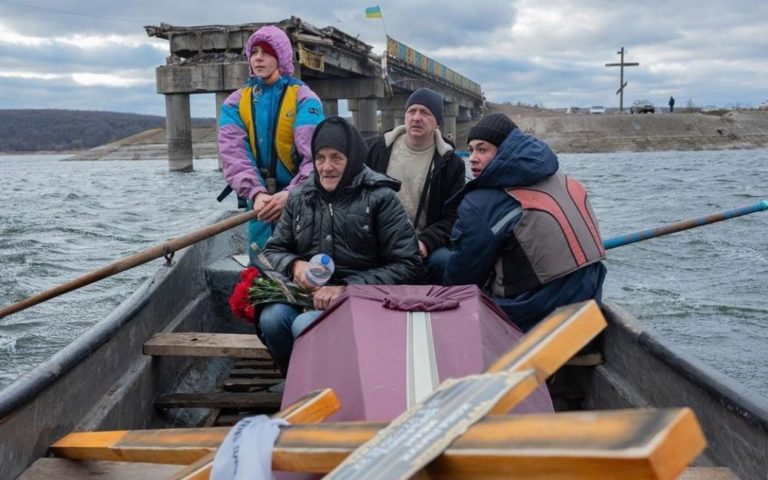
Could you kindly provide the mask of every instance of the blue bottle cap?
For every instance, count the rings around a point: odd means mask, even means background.
[[[322,265],[328,265],[330,262],[330,258],[328,255],[324,254],[323,253],[320,260]]]

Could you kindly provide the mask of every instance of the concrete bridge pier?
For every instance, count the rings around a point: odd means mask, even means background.
[[[404,124],[404,106],[408,96],[401,94],[397,94],[391,97],[381,98],[378,99],[378,107],[381,112],[382,126],[382,132],[387,131]]]
[[[472,120],[472,113],[471,109],[467,107],[459,106],[459,114],[457,118],[457,122],[468,122]]]
[[[165,94],[166,112],[166,127],[168,148],[169,166],[169,171],[189,172],[193,170],[192,132],[191,125],[190,103],[189,94],[181,93]]]
[[[404,121],[405,111],[404,109],[396,109],[398,110],[394,110],[394,119],[395,127],[399,126],[404,125]]]
[[[347,108],[350,112],[352,117],[351,121],[353,125],[357,126],[359,121],[358,116],[359,116],[358,111],[359,108],[357,99],[347,99]]]
[[[378,134],[379,132],[377,121],[377,103],[376,99],[362,98],[356,99],[348,99],[348,108],[352,114],[352,123],[360,132],[364,137]]]
[[[326,118],[332,116],[338,116],[338,99],[326,99],[322,100],[323,110],[324,115]]]
[[[377,103],[376,99],[358,99],[358,117],[356,125],[361,134],[365,137],[379,134],[379,129],[377,119]]]
[[[381,115],[381,128],[382,132],[385,132],[391,130],[395,127],[395,110],[391,109],[380,109]]]
[[[444,116],[443,125],[441,133],[448,138],[449,134],[455,140],[457,131],[456,126],[456,119],[459,113],[459,105],[455,103],[448,103],[446,102],[444,106]]]

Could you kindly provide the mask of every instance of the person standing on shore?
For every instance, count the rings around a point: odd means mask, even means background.
[[[476,284],[492,297],[495,303],[506,312],[509,320],[526,332],[557,307],[590,299],[600,301],[606,269],[602,263],[605,256],[596,218],[591,208],[586,190],[581,183],[560,172],[557,156],[546,144],[519,129],[505,114],[492,114],[484,117],[470,130],[468,138],[471,174],[474,178],[453,201],[459,201],[458,218],[451,235],[452,249],[444,277],[445,285]]]
[[[313,167],[310,143],[314,129],[323,119],[322,104],[317,95],[298,79],[293,78],[293,48],[287,35],[276,26],[263,26],[247,40],[245,50],[249,66],[249,76],[247,84],[229,96],[221,107],[218,143],[225,178],[239,196],[248,200],[248,208],[257,211],[258,218],[248,223],[248,244],[263,248],[283,210],[290,192],[307,179]],[[251,259],[255,252],[249,247]]]
[[[427,88],[420,88],[413,92],[406,101],[404,124],[368,141],[370,150],[366,163],[373,170],[390,176],[403,183],[398,195],[418,234],[419,240],[419,252],[425,263],[426,284],[441,284],[448,255],[447,247],[451,229],[457,217],[455,208],[446,206],[447,200],[460,191],[465,183],[465,166],[463,160],[456,154],[452,143],[441,135],[439,127],[443,120],[443,97]]]
[[[675,100],[673,96],[670,96],[670,98],[668,102],[670,114],[671,113],[674,111]]]

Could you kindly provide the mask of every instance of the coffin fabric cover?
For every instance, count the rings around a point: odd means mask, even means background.
[[[329,421],[390,421],[407,409],[409,404],[409,355],[408,344],[415,335],[409,331],[409,316],[417,316],[424,331],[429,331],[431,358],[436,383],[452,378],[481,373],[523,336],[522,332],[506,320],[505,314],[475,286],[440,287],[436,286],[387,286],[351,285],[344,296],[330,307],[296,340],[290,363],[283,400],[283,408],[291,404],[310,391],[322,388],[333,388],[341,401],[342,407]],[[552,412],[553,408],[547,389],[542,385],[515,409],[512,413]]]

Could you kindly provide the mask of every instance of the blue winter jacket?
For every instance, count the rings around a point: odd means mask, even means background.
[[[452,252],[444,277],[444,285],[476,284],[482,289],[490,277],[495,262],[522,214],[517,215],[495,234],[491,229],[508,213],[521,205],[503,190],[510,187],[530,186],[556,173],[559,167],[557,156],[545,143],[515,128],[501,145],[496,155],[479,177],[467,183],[464,189],[453,201],[459,201],[458,218],[451,235]],[[606,270],[602,263],[598,262],[511,298],[493,297],[494,301],[506,312],[510,320],[526,332],[557,307],[593,298],[600,302]]]

